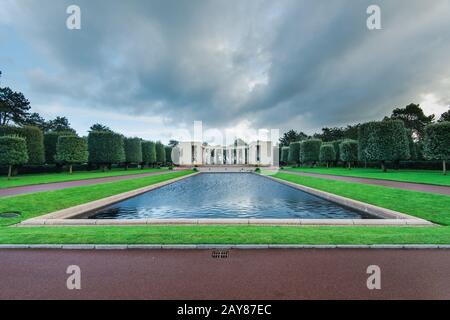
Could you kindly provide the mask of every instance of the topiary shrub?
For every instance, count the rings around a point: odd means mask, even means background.
[[[351,164],[357,161],[358,161],[358,142],[355,140],[347,139],[349,140],[343,140],[341,144],[340,145],[340,160],[346,163],[347,163],[348,168],[350,171],[351,167]]]
[[[300,142],[293,142],[289,144],[288,161],[291,165],[292,164],[298,165],[300,162]]]
[[[160,142],[157,142],[156,145],[156,161],[159,165],[164,164],[166,160],[165,149],[164,145]]]
[[[55,160],[55,155],[56,157],[58,138],[61,136],[77,136],[72,132],[49,132],[44,134],[44,139],[45,159],[47,164],[58,164]]]
[[[141,163],[143,159],[142,152],[142,143],[140,138],[125,138],[124,141],[125,161],[126,169],[128,169],[128,165],[136,163],[137,164]]]
[[[337,166],[337,164],[340,160],[341,162],[340,155],[340,144],[345,140],[333,140],[335,141],[331,141],[329,144],[333,145],[333,146],[335,150],[335,156],[336,154],[335,160],[333,160]]]
[[[73,171],[72,169],[74,164],[81,164],[87,162],[88,158],[88,148],[86,139],[71,135],[69,136],[60,136],[57,143],[55,159],[58,163],[65,164],[69,165],[69,172],[71,175]]]
[[[165,146],[165,160],[166,164],[172,164],[172,147],[168,146]]]
[[[40,165],[45,163],[44,140],[42,130],[37,127],[31,126],[18,127],[12,126],[0,126],[0,136],[9,135],[16,135],[25,138],[27,146],[28,158],[28,164],[35,165]]]
[[[320,150],[322,143],[322,141],[318,139],[310,139],[302,142],[300,146],[300,159],[302,163],[310,163],[313,165],[320,160]]]
[[[425,158],[429,160],[441,160],[442,164],[443,174],[445,175],[447,174],[446,165],[446,161],[450,159],[450,122],[443,121],[439,123],[428,125],[425,129],[424,148],[423,150]]]
[[[333,145],[331,144],[324,144],[320,146],[320,150],[319,157],[320,162],[325,163],[326,163],[327,168],[329,167],[329,163],[335,161],[336,161],[336,153]]]
[[[373,122],[362,124],[359,129],[359,152],[364,161],[380,161],[383,171],[387,171],[385,163],[387,161],[393,161],[406,160],[410,158],[409,143],[403,121],[397,120],[387,120],[389,121]]]
[[[124,143],[122,135],[113,132],[99,131],[91,131],[88,136],[88,140],[89,162],[93,164],[100,165],[104,171],[106,166],[111,166],[111,164],[116,164],[123,163],[125,160]]]
[[[290,147],[285,147],[287,146],[283,147],[282,146],[281,153],[281,163],[286,164],[288,163],[289,159],[289,153]]]
[[[8,166],[8,181],[11,177],[12,173],[12,167],[16,165],[25,165],[28,161],[28,157],[26,141],[24,138],[17,136],[0,136],[0,165]]]
[[[145,141],[143,142],[142,143],[142,158],[143,166],[146,165],[151,165],[153,166],[156,162],[156,144],[153,142],[149,141]]]

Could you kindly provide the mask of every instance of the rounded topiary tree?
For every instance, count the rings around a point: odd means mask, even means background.
[[[380,161],[383,171],[387,171],[386,165],[386,161],[395,161],[408,159],[410,158],[409,143],[403,121],[397,120],[387,120],[389,121],[373,122],[362,124],[359,129],[359,149],[360,159],[364,161]]]
[[[300,152],[300,158],[302,163],[311,163],[312,165],[316,165],[314,164],[319,161],[320,154],[320,150],[322,143],[322,141],[318,139],[309,139],[311,140],[306,140],[301,143]]]
[[[281,152],[281,161],[285,166],[288,162],[289,156],[289,153],[290,147],[286,146],[284,147],[282,147]]]
[[[119,134],[113,132],[99,131],[91,131],[88,136],[88,140],[89,162],[95,164],[100,165],[104,171],[106,165],[122,163],[125,161],[125,157],[123,136]]]
[[[28,164],[35,165],[40,165],[45,163],[44,141],[43,134],[42,130],[37,127],[33,126],[16,127],[14,126],[0,126],[0,136],[9,135],[16,135],[25,138],[27,146],[28,158]]]
[[[138,164],[142,162],[142,142],[140,138],[125,138],[124,140],[125,162],[126,167],[124,168],[128,169],[128,166],[133,163]]]
[[[77,136],[72,132],[49,132],[44,134],[44,139],[45,159],[47,164],[58,164],[55,160],[57,149],[58,138],[62,136]]]
[[[292,164],[298,165],[300,162],[300,142],[293,142],[289,144],[288,161],[291,165]]]
[[[348,139],[349,140],[344,140],[340,145],[340,160],[346,163],[347,163],[348,168],[350,171],[351,167],[351,163],[354,162],[358,161],[358,142],[354,140]]]
[[[81,164],[87,162],[88,158],[88,148],[86,139],[71,135],[69,136],[60,136],[57,143],[55,159],[58,163],[65,164],[69,165],[69,173],[72,174],[74,164]]]
[[[337,165],[340,160],[341,162],[340,155],[340,144],[344,141],[342,140],[335,140],[329,143],[332,144],[335,150],[335,153],[336,157],[334,161],[336,165]]]
[[[26,141],[24,138],[17,136],[0,136],[0,165],[8,166],[8,181],[11,177],[12,173],[12,167],[16,165],[22,165],[28,163],[28,157]]]
[[[320,146],[320,150],[319,157],[320,162],[325,163],[326,163],[327,168],[329,167],[329,163],[332,162],[336,161],[336,154],[334,146],[331,144],[324,144]]]
[[[143,142],[142,143],[142,151],[143,165],[154,165],[156,162],[156,145],[154,142],[150,141],[145,141]]]
[[[157,142],[156,145],[156,162],[160,165],[164,164],[166,159],[165,151],[165,147],[164,146],[161,142]]]
[[[424,147],[423,152],[426,159],[433,160],[441,160],[443,167],[443,174],[446,175],[447,174],[446,165],[446,161],[450,159],[450,122],[445,121],[438,123],[429,125],[425,128],[425,132]]]

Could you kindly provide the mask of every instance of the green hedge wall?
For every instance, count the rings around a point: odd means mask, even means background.
[[[349,140],[344,140],[340,145],[340,159],[341,161],[349,163],[350,162],[354,162],[358,161],[358,142],[359,141],[347,139]]]
[[[319,161],[320,154],[320,150],[322,143],[322,141],[318,139],[309,139],[311,140],[306,140],[301,143],[300,150],[300,158],[302,163],[312,163],[314,164]]]
[[[17,135],[21,137],[25,138],[27,146],[28,158],[28,164],[35,165],[40,165],[45,163],[44,140],[42,130],[37,127],[31,126],[18,127],[12,126],[0,126],[0,136],[11,135]]]
[[[89,133],[88,140],[89,162],[95,164],[106,165],[123,163],[125,160],[124,143],[122,135],[112,132],[101,132],[93,131]]]
[[[328,166],[329,162],[333,162],[336,161],[336,153],[333,144],[324,144],[320,146],[320,150],[319,157],[320,162],[327,163]]]
[[[288,162],[292,164],[296,164],[300,163],[300,143],[302,142],[293,142],[289,144]]]
[[[168,163],[168,164],[172,163],[172,147],[168,146],[165,146],[165,153],[166,163]]]
[[[58,139],[55,159],[58,163],[69,164],[80,164],[84,163],[88,161],[88,148],[86,139],[71,135],[69,136],[60,136]]]
[[[160,164],[162,164],[166,162],[165,148],[163,144],[161,142],[157,142],[156,145],[156,162]]]
[[[125,138],[124,141],[125,161],[127,164],[136,163],[141,163],[143,158],[142,153],[142,142],[140,138]]]
[[[28,161],[28,157],[26,141],[24,138],[17,136],[0,136],[0,165],[2,166],[25,165]]]
[[[392,161],[407,160],[410,158],[409,143],[406,130],[402,121],[398,120],[388,120],[390,121],[372,122],[362,124],[359,129],[359,155],[361,161],[380,161],[383,163],[386,161]]]
[[[72,132],[50,132],[44,134],[44,139],[45,159],[47,164],[56,164],[55,157],[56,156],[58,139],[61,136],[77,136]]]
[[[281,151],[281,155],[280,159],[282,163],[287,164],[289,159],[289,153],[290,147],[285,147],[287,146],[283,147],[282,147]]]
[[[156,163],[156,145],[154,142],[150,141],[146,141],[142,142],[142,153],[143,163],[147,165],[153,164]]]
[[[450,122],[442,122],[438,123],[429,125],[425,128],[424,148],[423,152],[426,159],[433,160],[443,160],[443,171],[446,175],[446,161],[450,159]]]

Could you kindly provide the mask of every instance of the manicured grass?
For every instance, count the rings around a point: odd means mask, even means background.
[[[445,195],[418,192],[357,183],[353,183],[302,176],[286,173],[277,173],[274,177],[288,181],[353,199],[397,211],[428,220],[438,224],[446,225],[450,225],[450,197]]]
[[[444,176],[441,171],[421,170],[388,170],[388,172],[383,172],[379,169],[367,168],[369,169],[361,168],[353,168],[350,170],[343,168],[325,168],[321,167],[315,168],[299,167],[301,168],[285,168],[285,170],[311,173],[335,175],[344,176],[364,178],[380,179],[397,181],[439,185],[450,186],[450,175]]]
[[[356,226],[346,227],[283,227],[261,226],[106,226],[84,227],[5,227],[21,220],[85,202],[101,198],[193,172],[184,171],[149,177],[97,185],[5,198],[0,199],[0,213],[6,209],[23,211],[24,216],[20,219],[4,219],[0,228],[0,244],[450,244],[450,227],[360,227]],[[277,178],[296,179],[295,183],[300,183],[324,190],[352,197],[358,200],[381,201],[386,207],[423,217],[430,216],[436,223],[449,224],[449,197],[373,186],[368,186],[314,178],[296,176],[291,174],[281,173]],[[417,201],[409,206],[409,201]]]
[[[153,244],[450,244],[450,227],[281,227],[259,226],[182,226],[102,227],[44,227],[22,228],[0,228],[0,244]]]
[[[68,172],[58,173],[41,174],[19,175],[8,180],[5,176],[0,177],[0,189],[29,185],[41,184],[79,180],[99,178],[118,176],[131,175],[163,171],[168,169],[132,169],[128,170],[120,169],[113,169],[113,170],[104,172],[100,171],[86,171],[74,172],[71,176]]]
[[[70,188],[52,191],[37,193],[8,197],[0,198],[0,212],[21,212],[20,218],[6,219],[0,219],[0,226],[4,226],[14,224],[27,219],[77,205],[85,203],[128,191],[193,173],[190,169],[183,171],[169,172],[165,174],[140,178],[94,185]]]

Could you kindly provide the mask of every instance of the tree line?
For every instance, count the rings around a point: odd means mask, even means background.
[[[117,164],[124,165],[126,170],[130,165],[149,166],[157,166],[171,164],[171,150],[176,141],[171,141],[171,146],[165,146],[160,142],[146,141],[136,137],[128,138],[112,130],[106,126],[98,123],[91,126],[88,137],[79,137],[66,117],[60,117],[47,121],[38,114],[30,112],[31,107],[29,102],[22,93],[13,91],[10,87],[0,87],[0,166],[8,166],[8,178],[12,177],[12,168],[27,165],[67,165],[71,174],[74,165],[87,163],[105,170]]]
[[[285,164],[302,165],[316,165],[316,163],[325,163],[328,168],[330,163],[345,162],[350,170],[352,164],[359,162],[379,162],[383,171],[387,171],[386,162],[398,163],[403,160],[416,159],[420,157],[426,160],[437,160],[442,161],[443,174],[446,174],[446,163],[450,158],[450,122],[441,119],[437,122],[431,122],[421,127],[417,127],[416,131],[406,126],[404,120],[386,118],[381,121],[374,121],[358,125],[357,139],[349,139],[326,141],[312,137],[307,137],[299,141],[294,141],[281,148],[281,162]]]

